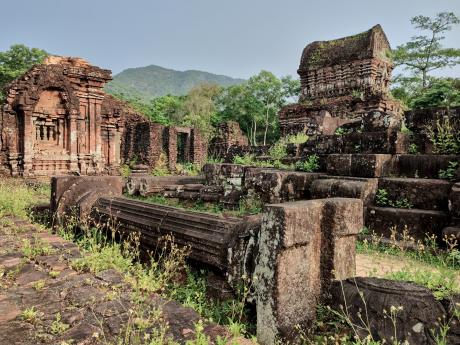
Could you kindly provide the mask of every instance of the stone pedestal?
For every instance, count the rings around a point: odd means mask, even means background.
[[[297,326],[304,328],[309,326],[315,318],[317,305],[328,290],[333,278],[342,279],[353,276],[355,272],[355,244],[356,236],[363,226],[363,218],[362,201],[358,199],[332,198],[267,205],[263,217],[259,246],[259,258],[254,275],[256,290],[257,320],[257,338],[260,344],[267,345],[294,338]]]

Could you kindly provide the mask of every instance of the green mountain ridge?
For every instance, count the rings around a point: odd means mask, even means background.
[[[113,80],[106,85],[105,90],[111,94],[122,94],[127,98],[139,98],[145,101],[151,100],[151,99],[169,94],[174,95],[185,95],[190,89],[199,84],[204,83],[210,83],[217,84],[221,86],[228,86],[243,83],[244,79],[233,78],[223,75],[219,75],[207,72],[195,70],[178,71],[154,65],[135,68],[129,68],[119,73],[113,77]]]

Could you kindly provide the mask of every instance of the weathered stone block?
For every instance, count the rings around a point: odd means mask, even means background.
[[[117,196],[122,194],[123,184],[123,179],[118,176],[59,176],[51,178],[51,211],[56,214],[57,222],[62,216],[76,211],[81,220],[89,214],[93,205],[100,196]]]
[[[310,189],[311,197],[315,199],[336,197],[357,198],[362,200],[364,205],[365,206],[373,202],[377,187],[378,180],[375,178],[365,179],[367,178],[334,177],[325,175],[313,182]]]
[[[388,194],[388,199],[395,201],[406,199],[412,204],[414,208],[433,210],[447,210],[449,193],[451,189],[452,183],[448,181],[437,179],[426,179],[404,178],[383,178],[379,180],[379,189],[384,189]]]
[[[245,183],[245,189],[250,193],[256,193],[265,203],[276,203],[309,198],[309,194],[311,183],[321,175],[317,173],[311,173],[272,169],[260,168],[247,168],[246,170],[244,179]]]
[[[450,161],[460,162],[460,159],[458,155],[421,155],[397,155],[396,160],[397,162],[395,172],[401,176],[408,177],[433,178],[439,178],[439,169],[446,169],[448,166]]]
[[[352,156],[351,167],[351,172],[352,176],[363,177],[381,177],[390,175],[393,167],[392,155],[388,154],[356,154]]]
[[[328,174],[333,175],[346,176],[350,176],[351,174],[352,154],[332,154],[327,156],[326,161],[326,167]]]
[[[439,321],[446,315],[446,311],[440,301],[436,300],[431,291],[414,283],[395,281],[385,279],[357,277],[334,283],[331,290],[331,298],[332,306],[341,313],[345,312],[351,319],[353,323],[361,327],[356,327],[359,336],[363,339],[368,336],[367,328],[371,333],[374,340],[389,343],[393,342],[396,332],[396,339],[401,342],[406,341],[410,344],[420,344],[431,345],[435,344],[432,333],[432,329],[439,329]],[[392,323],[389,314],[396,307],[396,328]]]
[[[440,239],[442,230],[447,224],[449,220],[448,214],[444,212],[440,211],[413,209],[408,209],[384,207],[368,207],[365,224],[368,228],[374,231],[379,235],[389,238],[391,235],[391,230],[395,229],[397,238],[401,236],[407,226],[408,234],[416,239],[421,240],[425,239],[426,235],[436,235]]]
[[[359,199],[332,198],[267,205],[263,217],[259,243],[259,258],[254,275],[256,281],[257,333],[258,341],[262,344],[275,344],[276,339],[293,338],[295,325],[306,327],[314,320],[317,305],[328,288],[334,271],[340,276],[354,276],[355,259],[354,252],[356,235],[362,227],[362,203]]]
[[[455,183],[452,187],[452,189],[449,195],[449,210],[453,217],[455,217],[460,218],[460,181],[459,183]]]
[[[327,157],[327,172],[332,175],[364,177],[378,177],[387,176],[391,173],[393,165],[392,155],[386,154],[332,154]]]

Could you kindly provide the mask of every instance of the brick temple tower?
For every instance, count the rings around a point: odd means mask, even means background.
[[[355,35],[329,41],[318,41],[308,44],[303,51],[298,72],[301,82],[301,95],[298,104],[286,107],[280,111],[280,124],[283,135],[302,131],[311,134],[332,134],[337,127],[347,123],[361,121],[366,118],[378,116],[382,121],[387,121],[390,127],[398,122],[397,118],[401,116],[401,109],[399,103],[390,97],[389,88],[393,66],[390,55],[391,48],[385,34],[380,25],[376,25],[368,31]],[[391,117],[382,120],[385,116]]]

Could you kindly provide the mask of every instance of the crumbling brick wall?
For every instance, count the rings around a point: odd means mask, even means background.
[[[187,162],[203,165],[207,158],[207,144],[202,139],[199,130],[187,127],[177,127],[173,126],[169,127],[154,123],[142,117],[132,116],[125,125],[125,129],[124,138],[122,146],[123,162],[127,164],[133,163],[146,165],[152,169],[156,166],[162,154],[164,154],[167,160],[167,166],[170,171],[175,171],[178,160],[178,136],[182,135],[186,137],[182,153],[184,160],[182,163]]]
[[[239,146],[244,147],[249,145],[248,139],[241,130],[241,129],[238,123],[234,121],[228,121],[218,125],[217,130],[217,134],[210,143],[209,148],[209,155],[213,157],[224,157],[228,151],[231,146]]]

